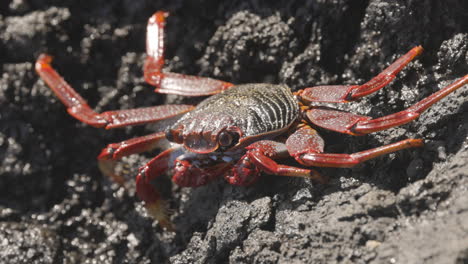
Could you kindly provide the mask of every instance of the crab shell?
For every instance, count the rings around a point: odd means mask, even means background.
[[[231,150],[243,147],[259,139],[273,138],[287,129],[299,117],[299,104],[288,86],[284,85],[260,84],[246,84],[232,87],[224,92],[210,97],[201,102],[196,108],[179,119],[166,133],[168,140],[184,145],[186,149],[192,152],[201,154],[210,152]]]

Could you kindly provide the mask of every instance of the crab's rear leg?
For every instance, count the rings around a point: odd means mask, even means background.
[[[391,82],[395,77],[397,73],[401,71],[404,67],[418,55],[422,53],[423,49],[420,45],[412,49],[407,53],[398,59],[376,76],[364,84],[360,85],[333,85],[310,87],[297,92],[297,93],[305,103],[312,102],[329,102],[336,103],[353,101],[362,97],[370,94],[382,88]]]
[[[405,110],[376,119],[366,116],[357,115],[345,112],[323,108],[312,108],[307,111],[307,117],[313,124],[330,130],[353,135],[361,135],[383,130],[388,128],[405,124],[417,118],[421,113],[440,100],[452,92],[468,83],[468,75],[465,76],[413,105]]]
[[[152,122],[163,119],[169,118],[192,110],[194,106],[188,105],[165,105],[134,109],[109,111],[101,113],[98,113],[92,110],[87,103],[51,66],[52,59],[50,55],[41,54],[36,62],[35,69],[42,79],[49,86],[59,99],[67,108],[68,113],[77,119],[87,124],[97,127],[105,127],[106,129],[131,125],[135,125]]]
[[[164,32],[165,20],[168,15],[168,12],[158,11],[148,20],[147,31],[147,38],[146,42],[147,56],[144,67],[144,74],[146,82],[156,87],[155,91],[160,93],[177,94],[187,96],[204,96],[218,93],[231,87],[233,84],[226,82],[209,78],[186,75],[168,72],[161,72],[164,65]]]
[[[286,142],[289,153],[300,163],[306,166],[327,167],[341,167],[348,168],[373,158],[408,148],[423,146],[423,141],[420,139],[410,139],[404,140],[391,144],[364,151],[351,154],[347,154],[323,153],[323,140],[315,130],[308,126],[304,126],[291,135]]]

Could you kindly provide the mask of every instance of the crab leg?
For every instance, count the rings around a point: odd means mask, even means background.
[[[382,88],[388,84],[394,79],[396,74],[401,71],[404,67],[418,55],[422,53],[423,49],[421,46],[417,46],[401,57],[394,62],[379,74],[363,85],[341,85],[319,86],[306,88],[296,93],[306,102],[325,102],[340,103],[352,101],[370,94]]]
[[[353,167],[358,164],[363,162],[377,157],[383,155],[398,151],[403,149],[423,146],[423,141],[420,139],[407,139],[395,143],[351,154],[320,153],[305,153],[295,157],[300,163],[308,166],[327,167],[337,167],[348,168]]]
[[[60,100],[67,108],[68,113],[77,119],[85,123],[95,127],[104,127],[107,129],[131,125],[135,125],[157,121],[178,115],[192,110],[194,107],[190,105],[163,105],[152,107],[133,109],[110,111],[102,113],[98,113],[92,110],[87,103],[51,66],[52,57],[45,54],[41,54],[36,62],[35,69],[42,79],[52,90]]]
[[[109,144],[106,148],[103,149],[98,157],[98,165],[101,171],[104,175],[109,177],[119,184],[123,185],[124,181],[123,177],[114,173],[114,168],[116,164],[116,161],[121,159],[122,157],[144,152],[150,151],[157,148],[162,146],[165,143],[169,143],[165,139],[165,132],[158,132],[152,134],[123,141],[122,142]]]
[[[417,118],[421,113],[440,100],[452,92],[468,83],[468,75],[465,76],[422,100],[405,110],[399,112],[375,119],[367,116],[362,116],[336,110],[332,110],[323,108],[312,108],[307,111],[307,117],[313,124],[330,130],[353,135],[361,135],[383,130],[388,128],[405,124]]]
[[[162,141],[165,141],[165,132],[159,132],[151,134],[140,137],[134,138],[117,143],[113,143],[108,145],[107,147],[103,149],[98,157],[99,160],[118,160],[125,156],[153,150],[161,145]]]
[[[146,45],[147,49],[147,56],[144,67],[144,74],[146,82],[156,87],[155,91],[159,93],[177,94],[187,96],[203,96],[216,94],[233,86],[233,84],[226,82],[204,77],[191,76],[168,72],[161,72],[164,65],[164,32],[165,20],[168,15],[168,12],[158,11],[148,20]]]
[[[136,178],[136,191],[139,198],[144,201],[148,213],[157,220],[160,224],[162,226],[169,230],[174,230],[174,226],[170,221],[168,215],[168,209],[164,200],[162,199],[160,194],[153,185],[152,181],[161,175],[173,166],[175,159],[183,153],[183,147],[174,147],[176,148],[167,149],[151,160],[144,166],[140,168],[139,173]]]
[[[162,200],[159,193],[150,182],[168,170],[174,163],[175,158],[182,153],[182,149],[179,147],[165,150],[145,165],[144,167],[140,168],[139,173],[136,178],[136,191],[140,199],[144,201],[149,214],[157,220],[164,227],[170,230],[173,230],[172,224],[168,219],[167,209],[164,200]],[[166,143],[164,132],[159,132],[150,135],[134,138],[118,143],[109,144],[106,148],[104,148],[98,157],[99,167],[103,174],[109,177],[119,184],[123,185],[125,179],[119,175],[114,173],[115,162],[125,156],[152,150]]]
[[[328,179],[314,170],[278,164],[274,159],[277,159],[289,156],[285,144],[278,142],[267,140],[263,140],[252,144],[247,147],[247,152],[233,168],[230,174],[226,175],[225,178],[230,184],[246,186],[255,182],[258,178],[260,174],[260,171],[270,174],[281,176],[303,177],[311,179],[321,183],[326,183]]]
[[[306,166],[327,167],[352,167],[358,164],[373,158],[407,148],[417,147],[421,147],[424,142],[420,139],[410,139],[404,140],[391,144],[360,152],[348,154],[323,153],[324,142],[318,133],[308,125],[306,125],[293,133],[286,142],[289,153],[301,164]]]

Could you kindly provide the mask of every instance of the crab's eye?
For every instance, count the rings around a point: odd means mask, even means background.
[[[233,136],[228,132],[224,131],[220,133],[218,139],[219,145],[223,147],[226,147],[231,145],[233,140]]]
[[[220,133],[218,137],[218,142],[220,146],[220,147],[227,148],[236,145],[239,139],[239,137],[237,133],[227,132],[229,131],[224,131]]]
[[[219,133],[218,138],[218,143],[221,148],[226,149],[231,147],[235,145],[239,142],[239,134],[232,132],[226,131],[222,131],[224,132]]]

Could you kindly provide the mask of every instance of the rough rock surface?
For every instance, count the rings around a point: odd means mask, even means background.
[[[414,123],[363,137],[351,137],[320,130],[327,142],[327,151],[349,153],[408,138],[423,138],[427,143],[424,148],[403,151],[374,160],[353,169],[321,169],[333,179],[326,185],[316,185],[306,180],[267,176],[254,186],[242,188],[230,186],[222,180],[197,189],[182,188],[165,183],[172,197],[173,221],[179,227],[176,233],[165,232],[147,216],[134,194],[133,181],[124,189],[102,177],[96,165],[95,157],[106,144],[149,132],[152,127],[139,127],[109,131],[98,130],[79,123],[66,114],[65,109],[33,71],[34,59],[42,52],[54,54],[56,69],[99,111],[184,101],[179,97],[156,95],[142,79],[146,20],[154,11],[163,9],[171,12],[167,27],[166,69],[175,72],[213,77],[236,83],[261,82],[286,83],[295,90],[316,84],[360,83],[370,78],[414,45],[424,45],[425,53],[405,69],[391,85],[358,103],[344,107],[357,113],[378,116],[401,110],[468,72],[468,2],[464,0],[430,1],[358,0],[258,1],[149,1],[3,0],[0,4],[0,206],[0,263],[461,263],[468,263],[468,87],[464,87],[430,109]],[[150,158],[150,154],[132,156],[123,160],[120,170],[131,179],[137,167]]]

